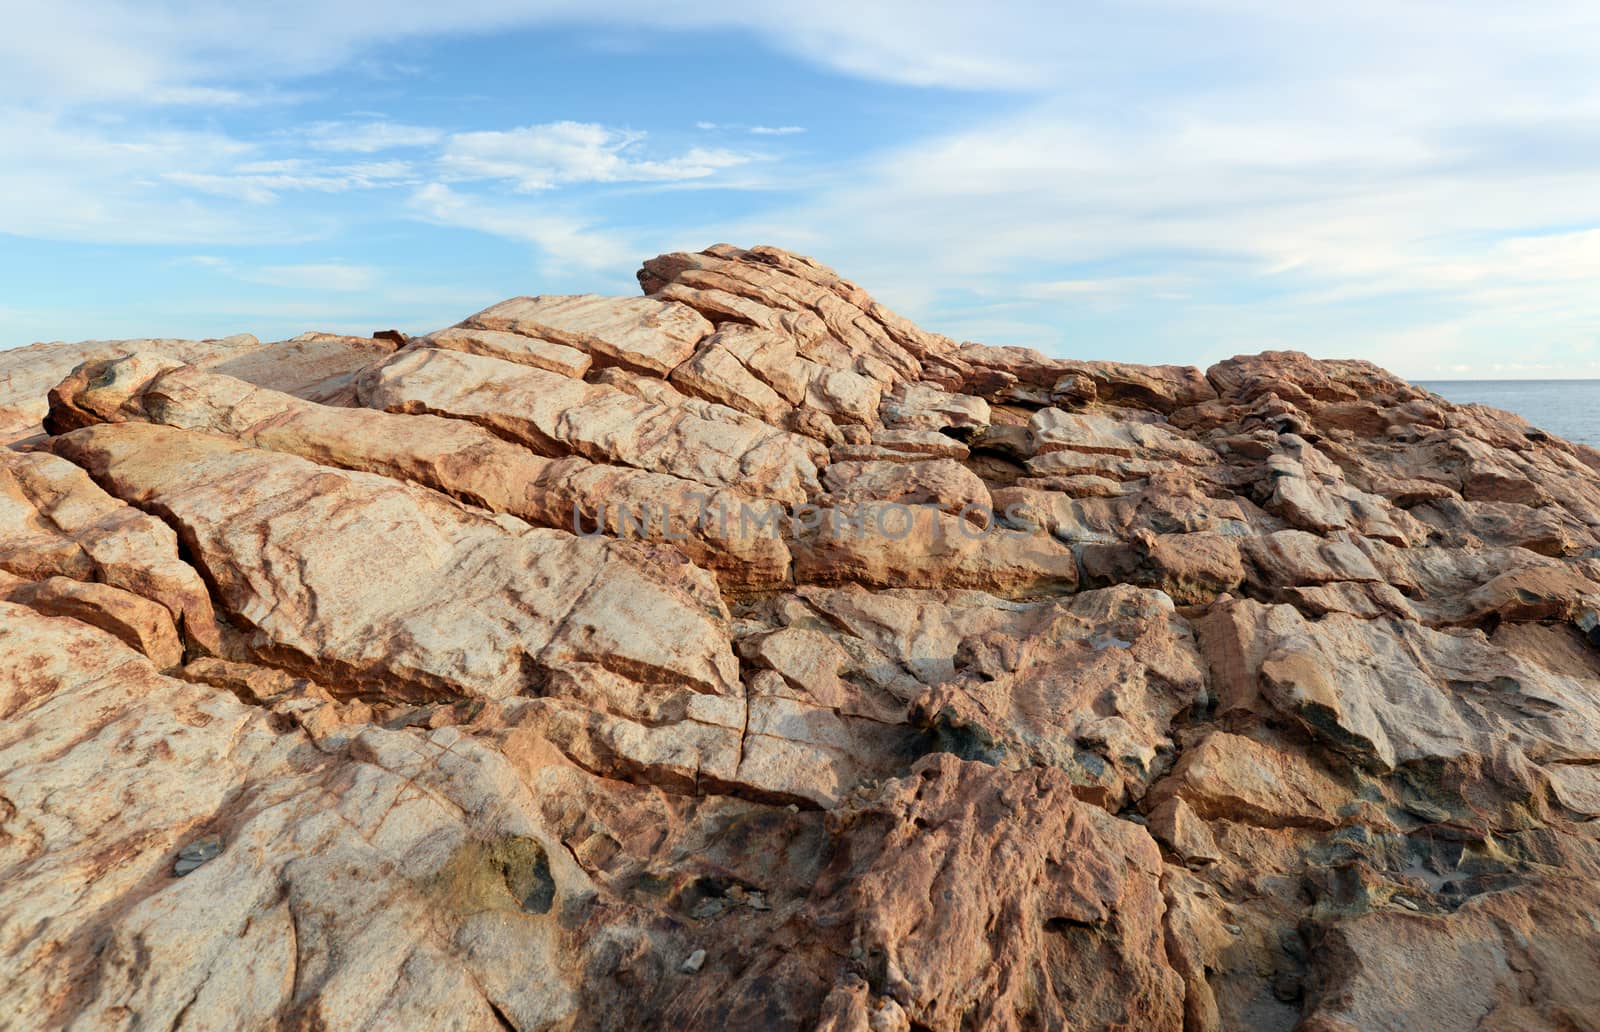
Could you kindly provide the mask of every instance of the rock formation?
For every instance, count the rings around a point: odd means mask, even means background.
[[[422,338],[86,342],[0,352],[0,768],[0,1006],[12,1028],[1023,1030],[1027,1029],[1576,1030],[1600,1025],[1600,455],[1502,413],[1450,404],[1369,365],[1274,352],[1197,369],[1064,360],[928,334],[818,263],[771,247],[718,247],[646,261],[640,298],[523,296]]]

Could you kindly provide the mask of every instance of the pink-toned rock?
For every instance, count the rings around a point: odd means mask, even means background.
[[[1275,352],[1197,368],[1087,361],[954,341],[919,329],[825,266],[777,248],[720,245],[645,261],[642,298],[516,297],[433,335],[50,344],[1,355],[0,538],[0,1011],[25,1028],[753,1028],[955,1032],[970,1029],[1589,1029],[1600,806],[1600,451],[1560,440],[1516,417],[1431,396],[1370,365]]]
[[[650,295],[689,304],[717,323],[735,322],[786,333],[795,339],[801,356],[840,371],[865,358],[880,363],[890,377],[913,378],[922,370],[922,360],[954,354],[955,343],[919,329],[872,299],[865,291],[812,260],[774,248],[760,247],[744,250],[719,246],[697,254],[676,253],[649,260],[639,274],[641,284]]]
[[[1326,402],[1344,402],[1388,396],[1403,402],[1421,398],[1423,393],[1366,361],[1317,361],[1298,351],[1270,351],[1253,356],[1239,356],[1211,367],[1206,373],[1206,378],[1224,401],[1234,404],[1246,404],[1269,392],[1291,401],[1315,399]]]
[[[355,405],[354,381],[365,369],[386,359],[395,349],[395,341],[379,338],[364,338],[322,333],[308,333],[283,341],[197,363],[214,372],[319,403],[345,405]]]
[[[739,323],[725,323],[705,343],[705,347],[718,349],[734,357],[743,367],[773,390],[790,405],[800,405],[806,397],[809,384],[820,368],[816,363],[800,357],[793,336]]]
[[[712,332],[712,326],[687,306],[642,298],[607,298],[594,295],[515,297],[468,318],[462,325],[472,329],[502,331],[561,345],[583,352],[602,365],[616,365],[663,377],[692,354],[699,342]]]
[[[182,663],[184,651],[170,612],[158,603],[110,585],[55,576],[39,581],[25,581],[0,571],[0,596],[11,602],[27,606],[44,615],[69,617],[105,631],[141,652],[159,668],[170,668]]]
[[[1210,400],[1217,396],[1204,374],[1192,367],[1166,366],[1146,366],[1109,362],[1084,362],[1050,358],[1036,350],[1017,347],[997,347],[968,343],[962,345],[959,356],[970,368],[965,380],[969,392],[986,395],[1003,395],[1039,405],[1050,405],[1058,401],[1079,402],[1096,400],[1131,404],[1164,412]]]
[[[62,577],[119,589],[162,605],[187,645],[204,652],[217,652],[221,644],[212,603],[200,574],[181,557],[179,537],[164,523],[110,496],[76,466],[51,454],[0,451],[0,569],[33,582]]]
[[[23,348],[0,350],[0,446],[37,434],[48,410],[47,396],[50,389],[77,366],[85,362],[142,353],[156,353],[187,362],[242,354],[262,346],[255,337],[242,334],[221,339],[200,341],[157,339],[39,343]]]
[[[678,388],[694,396],[733,408],[769,422],[780,424],[791,407],[774,389],[753,374],[729,351],[716,344],[711,344],[702,348],[672,371],[670,380]]]
[[[707,419],[688,410],[647,402],[607,384],[591,384],[489,358],[428,349],[405,352],[371,373],[361,384],[362,398],[370,407],[411,414],[433,414],[469,420],[551,457],[573,454],[593,461],[664,473],[712,486],[787,502],[802,501],[815,487],[816,470],[808,449],[781,430]]]
[[[547,459],[463,420],[324,406],[163,359],[136,358],[86,364],[55,389],[56,412],[70,410],[73,423],[137,420],[229,436],[251,446],[292,454],[320,463],[416,482],[490,511],[510,513],[539,526],[666,542],[736,586],[771,586],[786,581],[790,556],[780,540],[722,533],[718,521],[702,517],[702,512],[736,509],[744,497],[669,475],[591,463],[581,458]]]
[[[881,430],[872,432],[867,443],[835,445],[829,453],[836,462],[913,461],[948,458],[962,460],[967,459],[971,451],[965,444],[936,431],[896,430]]]
[[[417,345],[480,355],[542,369],[580,380],[594,363],[592,357],[583,350],[531,336],[499,330],[453,327],[430,334],[416,341]]]
[[[917,705],[938,734],[950,738],[956,750],[1009,766],[1042,764],[1067,770],[1081,795],[1115,809],[1143,795],[1150,782],[1165,769],[1175,749],[1171,724],[1202,695],[1204,676],[1192,639],[1167,599],[1155,593],[1121,586],[1026,610],[964,637],[953,659],[961,664],[959,672],[924,695]]]
[[[1427,768],[1435,771],[1419,803],[1427,812],[1486,813],[1498,820],[1548,780],[1538,765],[1586,763],[1600,752],[1600,723],[1592,716],[1600,699],[1587,679],[1532,663],[1518,655],[1497,649],[1479,632],[1444,633],[1391,617],[1370,620],[1334,613],[1311,625],[1290,606],[1267,607],[1253,602],[1234,602],[1214,609],[1199,625],[1222,707],[1287,718],[1313,740],[1364,769]]]
[[[1339,808],[1348,795],[1335,780],[1298,755],[1252,739],[1214,730],[1186,749],[1172,773],[1152,794],[1153,814],[1178,801],[1192,815],[1272,827],[1295,826],[1332,826],[1339,823]]]
[[[991,416],[989,406],[983,399],[961,394],[953,394],[929,384],[905,382],[880,401],[879,419],[887,427],[898,430],[952,431],[969,435],[989,425]]]
[[[856,941],[880,972],[883,987],[915,1023],[930,1028],[956,1028],[968,1020],[996,1030],[1046,1026],[1181,1028],[1183,983],[1164,962],[1158,850],[1145,831],[1075,799],[1067,778],[1052,770],[1036,770],[1014,775],[942,755],[922,761],[905,777],[843,811],[840,820],[883,830],[864,834],[859,853],[849,860],[865,869],[848,887]],[[1068,997],[1046,987],[1069,984],[1080,988]]]
[[[933,507],[923,508],[896,502],[855,502],[817,511],[790,545],[796,582],[819,584],[859,583],[886,588],[968,587],[1001,595],[1022,595],[1073,590],[1078,581],[1077,562],[1070,548],[1044,534],[983,525]]]
[[[929,461],[891,462],[835,462],[824,469],[823,484],[827,492],[822,501],[835,505],[856,502],[880,502],[933,507],[986,527],[992,518],[992,502],[989,491],[982,481],[959,462],[942,459]]]
[[[1237,544],[1230,538],[1219,534],[1201,533],[1156,535],[1146,532],[1125,543],[1086,545],[1082,551],[1082,566],[1087,582],[1098,585],[1125,583],[1160,589],[1178,603],[1186,605],[1210,602],[1221,594],[1237,589],[1245,578]]]
[[[430,491],[372,474],[343,471],[214,436],[140,423],[88,427],[56,440],[57,452],[80,464],[118,497],[159,511],[178,526],[232,619],[247,629],[246,646],[256,657],[300,668],[325,684],[418,697],[503,697],[540,684],[559,668],[584,673],[596,665],[717,695],[733,689],[736,665],[720,632],[712,582],[684,563],[665,564],[645,546],[585,539],[471,511]]]
[[[1195,865],[1210,863],[1221,858],[1221,854],[1208,827],[1180,795],[1169,795],[1150,811],[1148,826],[1151,834],[1185,863]]]
[[[1586,1027],[1600,1011],[1600,989],[1593,976],[1593,958],[1600,949],[1600,935],[1587,917],[1596,901],[1592,884],[1554,877],[1526,886],[1474,897],[1452,913],[1418,913],[1399,908],[1369,913],[1326,929],[1317,945],[1315,973],[1302,1026],[1308,1032],[1439,1030],[1461,1028],[1539,1030]]]
[[[265,387],[330,404],[353,404],[353,382],[362,369],[387,357],[396,347],[391,341],[310,332],[284,342],[263,343],[248,334],[201,341],[150,339],[41,344],[0,352],[0,445],[37,433],[48,410],[48,391],[81,364],[137,355],[160,357],[187,364],[195,364]],[[56,433],[73,427],[59,425],[50,429]]]
[[[1029,424],[1034,434],[1034,456],[1063,451],[1128,458],[1153,455],[1168,457],[1176,461],[1201,464],[1213,461],[1214,457],[1210,450],[1167,429],[1159,424],[1124,421],[1101,415],[1072,413],[1057,409],[1042,409],[1031,418]]]

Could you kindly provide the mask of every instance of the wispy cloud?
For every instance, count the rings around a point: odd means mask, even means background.
[[[1351,0],[1335,7],[1240,0],[1153,0],[1117,7],[1001,0],[988,6],[824,0],[802,7],[741,2],[573,4],[568,0],[471,0],[463,4],[352,0],[275,7],[204,0],[65,0],[10,12],[0,63],[0,232],[50,240],[177,245],[203,251],[317,238],[321,255],[372,229],[395,253],[420,254],[417,223],[470,230],[568,256],[576,269],[631,268],[644,241],[767,240],[818,253],[911,314],[999,341],[1190,360],[1267,344],[1362,353],[1395,364],[1491,364],[1493,348],[1516,347],[1532,365],[1581,353],[1600,328],[1600,162],[1599,9],[1589,0],[1529,3]],[[626,38],[629,47],[591,62],[647,60],[662,31],[740,33],[771,78],[745,96],[714,62],[689,68],[678,100],[640,104],[638,82],[604,75],[535,94],[524,81],[472,108],[440,100],[444,70],[487,90],[466,68],[436,68],[432,60],[484,53],[514,30],[559,24],[563,30]],[[381,89],[301,104],[329,82],[382,76]],[[829,93],[801,116],[771,100],[791,84]],[[910,118],[882,110],[918,86]],[[692,134],[682,111],[714,112]],[[696,90],[715,90],[716,106],[693,107]],[[262,269],[296,260],[276,253]]]
[[[1011,118],[898,146],[862,162],[853,174],[787,209],[748,216],[734,231],[742,240],[802,231],[837,264],[911,310],[931,311],[930,283],[1039,301],[1039,324],[996,342],[1068,347],[1064,305],[1103,310],[1114,295],[1174,323],[1162,336],[1190,335],[1190,360],[1201,361],[1203,340],[1225,326],[1254,343],[1361,354],[1411,371],[1426,372],[1423,329],[1446,305],[1461,322],[1445,350],[1469,351],[1497,340],[1540,349],[1567,350],[1600,328],[1600,298],[1592,290],[1600,257],[1600,151],[1586,161],[1549,161],[1540,153],[1483,152],[1462,144],[1519,115],[1491,107],[1395,111],[1390,94],[1341,79],[1297,89],[1291,98],[1236,90],[1210,97],[1176,93],[1145,102],[1140,119],[1108,121],[1073,104],[1050,100]],[[1546,130],[1581,138],[1597,106],[1591,97],[1554,99],[1535,116]],[[1215,358],[1243,348],[1218,342]],[[1408,349],[1397,351],[1383,340],[1404,340]]]
[[[378,120],[362,122],[318,121],[302,127],[298,132],[311,147],[319,150],[370,153],[393,149],[426,147],[440,142],[447,134],[441,129]]]
[[[162,173],[162,178],[171,183],[207,194],[233,198],[255,204],[269,204],[285,192],[302,191],[337,193],[353,190],[400,185],[409,180],[415,182],[412,166],[404,162],[373,162],[348,165],[325,166],[298,159],[280,159],[271,161],[242,163],[225,172],[170,171]]]
[[[508,181],[524,192],[571,184],[677,180],[705,178],[721,170],[751,162],[756,156],[722,149],[692,148],[680,154],[663,157],[645,157],[646,132],[606,127],[598,124],[563,121],[508,130],[463,133],[450,137],[439,160],[446,177],[457,180],[491,179]]]
[[[694,126],[701,131],[716,131],[741,132],[766,136],[785,136],[801,134],[807,131],[806,127],[791,125],[778,126],[731,124],[699,120]]]
[[[456,192],[443,183],[431,183],[415,191],[407,202],[408,210],[416,217],[435,224],[464,228],[533,244],[548,256],[557,256],[561,261],[593,269],[615,270],[630,267],[637,257],[629,243],[620,234],[598,228],[591,221],[580,216],[547,209],[535,202],[525,200],[506,202],[487,200]]]
[[[374,267],[337,260],[291,264],[259,265],[244,263],[218,255],[197,254],[171,259],[170,265],[202,268],[237,281],[308,292],[339,292],[370,291],[382,283],[381,271]]]

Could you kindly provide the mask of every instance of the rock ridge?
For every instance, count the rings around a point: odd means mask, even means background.
[[[526,294],[421,337],[93,341],[0,352],[0,1001],[19,1028],[954,1029],[1593,1029],[1600,1007],[1600,668],[1600,451],[1556,438],[1507,413],[1449,403],[1368,363],[1272,351],[1199,368],[1072,360],[924,332],[824,265],[775,247],[719,246],[644,261],[637,298]]]

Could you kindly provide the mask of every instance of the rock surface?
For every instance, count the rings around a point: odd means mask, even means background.
[[[928,1029],[1599,1029],[1600,816],[1600,451],[1561,441],[1505,413],[1450,404],[1367,364],[1269,352],[1199,369],[1074,361],[923,332],[823,265],[775,248],[718,247],[646,261],[640,297],[523,296],[420,338],[84,342],[0,352],[0,768],[0,998],[8,1023],[27,1028]]]
[[[265,344],[248,334],[203,341],[156,339],[43,343],[0,352],[0,444],[10,444],[39,435],[48,409],[47,393],[66,375],[85,362],[142,354],[158,354],[318,402],[341,403],[352,396],[354,374],[394,348],[394,343],[380,339],[356,338],[311,332],[286,341]]]

